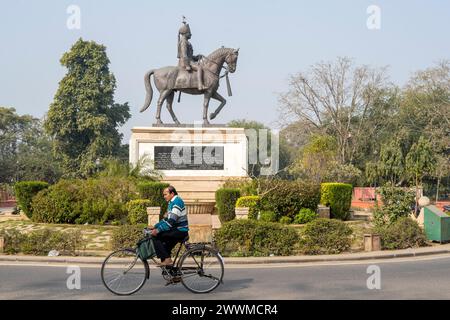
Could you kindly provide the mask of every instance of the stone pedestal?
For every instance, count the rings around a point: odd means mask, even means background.
[[[365,251],[377,251],[381,250],[381,240],[379,235],[375,234],[365,234],[364,237],[364,245]]]
[[[161,208],[159,207],[147,207],[148,220],[148,224],[149,226],[153,226],[157,223],[158,223],[160,219],[159,219]]]
[[[248,219],[249,209],[248,207],[236,207],[235,209],[236,219]]]
[[[322,205],[319,205],[318,208],[318,214],[319,218],[324,218],[329,219],[330,217],[330,208]]]
[[[246,134],[244,128],[210,127],[204,127],[192,125],[183,127],[143,127],[133,128],[130,143],[130,162],[134,164],[145,155],[152,161],[149,168],[158,170],[163,176],[162,180],[175,186],[178,192],[185,202],[193,201],[202,202],[215,202],[215,191],[221,187],[225,181],[231,178],[238,178],[247,177],[248,150]]]

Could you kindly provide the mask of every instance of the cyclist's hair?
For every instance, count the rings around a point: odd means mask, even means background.
[[[172,194],[178,195],[178,194],[174,186],[170,185],[166,188],[169,192],[170,193],[174,193]]]

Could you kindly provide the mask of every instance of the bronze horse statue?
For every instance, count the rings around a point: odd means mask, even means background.
[[[203,112],[203,124],[209,124],[208,117],[208,110],[210,99],[212,98],[221,102],[219,106],[210,116],[211,120],[215,118],[226,103],[226,99],[221,96],[217,91],[219,87],[220,73],[223,68],[228,72],[234,73],[236,70],[239,49],[225,48],[219,48],[208,56],[202,58],[199,62],[203,69],[204,84],[207,89],[201,90],[198,89],[197,80],[194,74],[175,66],[170,66],[152,70],[146,73],[144,80],[146,91],[146,96],[145,103],[140,112],[144,111],[150,106],[153,95],[153,91],[150,79],[154,74],[154,83],[160,94],[157,104],[157,109],[156,116],[157,124],[163,124],[160,118],[162,105],[167,100],[166,106],[176,124],[180,124],[172,109],[175,92],[181,92],[194,95],[204,95]],[[223,66],[226,62],[227,67]]]

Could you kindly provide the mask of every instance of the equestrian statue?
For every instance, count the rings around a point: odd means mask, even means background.
[[[239,49],[225,48],[223,47],[216,50],[206,57],[202,55],[194,55],[193,48],[190,41],[192,34],[189,26],[183,16],[183,21],[178,36],[178,66],[170,66],[152,70],[147,72],[144,79],[146,91],[146,97],[144,105],[139,112],[143,112],[150,106],[153,95],[153,91],[151,81],[151,76],[153,75],[155,85],[160,94],[157,104],[156,120],[156,124],[163,124],[160,117],[162,105],[166,100],[166,106],[173,120],[176,124],[180,124],[173,111],[172,105],[174,98],[176,92],[194,95],[204,95],[203,112],[203,124],[208,126],[208,111],[209,103],[211,98],[219,101],[220,105],[214,112],[210,114],[210,120],[214,119],[225,105],[227,100],[217,92],[220,78],[226,77],[227,83],[228,93],[231,97],[231,92],[228,74],[236,71]],[[225,68],[225,74],[221,76],[220,71]]]

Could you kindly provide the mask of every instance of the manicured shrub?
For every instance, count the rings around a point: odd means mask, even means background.
[[[124,224],[127,220],[127,214],[126,203],[131,200],[136,198],[136,192],[134,184],[128,179],[117,177],[103,177],[98,179],[78,180],[61,180],[56,184],[42,191],[35,196],[32,203],[33,213],[32,220],[36,222],[51,223],[104,224],[113,221],[119,221]]]
[[[321,198],[320,203],[326,206],[330,206],[330,214],[332,218],[343,220],[348,220],[350,217],[350,209],[351,205],[352,191],[353,187],[349,184],[339,183],[321,183]]]
[[[239,189],[241,194],[241,196],[252,196],[257,195],[257,191],[258,179],[242,178],[232,178],[225,181],[225,182],[222,187],[224,188],[233,189]]]
[[[60,180],[57,184],[53,185],[47,189],[40,191],[34,198],[32,204],[33,212],[32,221],[40,223],[75,223],[76,218],[78,218],[82,211],[82,201],[80,189],[82,188],[82,180]]]
[[[415,196],[415,192],[404,188],[392,186],[391,184],[387,184],[382,187],[377,189],[377,193],[381,196],[383,204],[379,207],[377,206],[374,213],[374,221],[377,226],[381,226],[385,224],[389,224],[393,223],[401,217],[407,217],[411,213],[414,202]]]
[[[408,217],[401,217],[391,224],[387,224],[383,226],[376,227],[374,231],[380,235],[382,248],[388,250],[412,248],[421,247],[427,245],[426,241],[426,237],[423,231],[417,223],[417,222]]]
[[[246,219],[239,219],[222,224],[222,228],[215,232],[214,240],[221,253],[227,256],[268,256],[272,254],[280,256],[291,255],[294,251],[295,245],[299,242],[299,237],[297,232],[294,228],[277,223],[272,223]]]
[[[161,218],[163,214],[167,211],[168,205],[163,196],[163,192],[165,188],[169,187],[170,184],[166,183],[158,182],[141,182],[137,186],[139,193],[141,199],[145,199],[151,202],[149,206],[157,207],[161,207],[160,218]]]
[[[301,245],[305,254],[337,254],[348,250],[351,245],[351,241],[352,229],[343,222],[335,219],[325,219],[319,218],[307,223],[302,233]]]
[[[48,188],[49,184],[47,182],[37,181],[23,181],[21,182],[17,182],[14,186],[15,195],[20,208],[24,212],[28,218],[32,218],[32,210],[31,205],[33,197],[40,191],[44,189]]]
[[[263,195],[261,197],[261,210],[265,210],[274,211],[279,217],[286,216],[293,218],[299,212],[301,208],[309,208],[315,211],[320,199],[320,186],[313,184],[300,181],[274,180],[263,180],[261,183],[261,191]]]
[[[18,231],[14,229],[9,229],[11,230],[1,230],[0,233],[0,237],[4,237],[4,253],[7,254],[16,254],[20,252],[21,252],[21,246],[23,242],[26,238],[26,235],[21,233]]]
[[[0,235],[5,238],[5,253],[10,254],[15,254],[20,253],[36,255],[47,255],[52,250],[57,250],[62,255],[76,255],[78,251],[85,248],[85,242],[82,237],[81,230],[56,231],[47,229],[38,230],[27,234],[14,230],[2,231]]]
[[[216,206],[218,210],[219,218],[222,223],[233,220],[235,217],[235,209],[236,203],[239,197],[240,197],[240,193],[239,189],[234,189],[222,188],[217,190],[215,194]]]
[[[121,226],[114,230],[111,239],[111,244],[112,250],[117,250],[123,248],[135,248],[138,241],[143,238],[143,229],[147,226],[144,224],[139,224],[137,225],[125,225]]]
[[[278,217],[276,213],[273,211],[261,211],[259,220],[261,221],[268,222],[276,222],[278,221]]]
[[[292,223],[292,219],[290,217],[284,216],[286,217],[281,217],[280,221],[279,222],[279,223],[284,224],[290,224]]]
[[[148,200],[144,199],[138,199],[136,200],[131,200],[131,201],[127,203],[128,219],[129,223],[134,224],[140,224],[144,223],[144,224],[148,222],[147,207],[150,207],[152,204],[152,202]]]
[[[298,214],[294,217],[294,223],[297,224],[305,224],[310,222],[317,218],[318,218],[318,214],[314,211],[310,209],[306,208],[302,208]]]
[[[259,210],[260,201],[260,197],[258,196],[243,196],[238,199],[236,203],[236,207],[248,207],[249,209],[248,219],[257,219]]]

